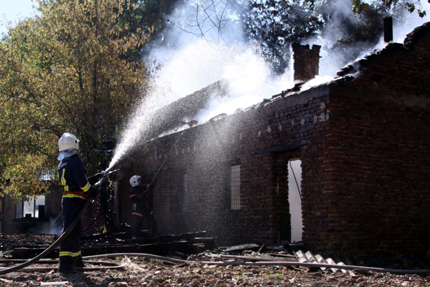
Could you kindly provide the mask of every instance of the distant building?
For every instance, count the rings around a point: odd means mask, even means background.
[[[52,192],[47,194],[43,194],[35,198],[29,198],[25,201],[14,201],[9,195],[5,195],[1,200],[1,208],[0,212],[1,218],[1,233],[10,234],[21,234],[25,233],[36,234],[57,234],[61,233],[62,225],[62,216],[55,221],[55,220],[61,212],[61,202],[62,192]]]

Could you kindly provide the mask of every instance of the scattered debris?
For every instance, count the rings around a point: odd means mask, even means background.
[[[14,272],[3,275],[0,279],[0,286],[104,286],[108,287],[119,286],[258,286],[430,286],[430,274],[396,274],[372,271],[361,273],[354,270],[342,270],[343,261],[348,265],[359,264],[352,258],[334,254],[314,254],[310,251],[291,251],[281,246],[261,246],[257,244],[245,244],[240,246],[222,247],[215,249],[207,249],[202,252],[192,253],[175,251],[167,254],[172,262],[163,261],[159,255],[151,258],[129,255],[115,255],[111,258],[95,259],[86,259],[87,268],[84,273],[76,273],[66,277],[61,276],[55,269],[52,259],[45,259],[38,263],[39,267],[32,272]],[[340,268],[309,268],[301,266],[257,265],[260,262],[296,262],[302,261],[329,262],[330,257]],[[131,245],[130,239],[124,235],[116,240],[104,235],[94,236],[90,239],[86,239],[85,245],[92,246],[112,242]],[[401,258],[400,262],[388,261],[394,264],[385,266],[397,268],[407,263],[409,268],[427,268],[425,263]],[[7,243],[6,236],[2,235],[1,240],[2,247],[9,246],[18,246],[20,241],[26,245],[31,237],[10,237],[11,241]],[[139,238],[133,243],[137,246],[159,242],[167,243],[168,238],[157,239]],[[191,243],[196,238],[202,238],[202,234],[188,234],[179,236],[169,236],[170,239],[187,241]],[[101,262],[107,264],[120,265],[125,268],[101,268]],[[208,263],[217,261],[235,263],[231,265],[212,265]],[[3,259],[0,263],[4,266],[10,266],[12,262]],[[254,261],[256,265],[244,265]],[[206,241],[210,241],[207,237],[203,237]],[[174,258],[182,259],[174,262]],[[43,239],[41,244],[46,244]]]

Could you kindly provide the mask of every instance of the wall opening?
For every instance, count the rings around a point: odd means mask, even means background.
[[[300,159],[291,159],[288,163],[288,187],[289,207],[291,219],[291,242],[297,242],[302,241],[303,222],[302,217],[301,189],[301,180],[302,176],[301,161]]]
[[[18,202],[16,205],[16,217],[17,219],[22,218],[45,218],[45,195],[41,195],[41,196],[36,197],[36,199],[30,198],[26,201],[22,202]]]
[[[234,165],[236,166],[231,166],[231,178],[230,182],[231,198],[231,210],[239,210],[241,209],[240,188],[240,165]]]
[[[177,197],[177,201],[178,211],[180,213],[184,212],[185,208],[186,199],[188,191],[187,192],[188,186],[188,176],[186,172],[181,172],[179,176],[180,176],[179,181]]]

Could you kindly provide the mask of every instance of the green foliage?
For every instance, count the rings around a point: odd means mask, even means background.
[[[3,191],[16,196],[23,194],[33,195],[47,189],[49,182],[42,180],[45,174],[55,174],[58,152],[57,141],[64,132],[74,133],[80,141],[80,153],[89,175],[106,168],[109,154],[98,151],[112,148],[116,135],[145,82],[146,71],[143,62],[131,55],[145,43],[149,33],[137,27],[129,28],[122,21],[122,17],[138,6],[125,1],[109,0],[79,0],[65,1],[39,0],[40,16],[28,19],[19,23],[0,44],[0,107],[2,114],[0,121],[0,171]]]
[[[265,1],[253,0],[249,2],[249,6],[244,16],[244,20],[245,30],[250,41],[254,40],[260,43],[262,53],[271,64],[275,73],[283,73],[288,64],[289,56],[289,47],[292,42],[299,42],[311,36],[315,36],[320,32],[324,25],[324,15],[316,13],[318,7],[314,2],[306,1],[302,2],[296,1],[274,0]]]
[[[366,2],[364,2],[360,0],[352,0],[353,8],[354,9],[352,9],[354,13],[360,14],[365,10],[369,9],[370,8],[370,4]]]
[[[169,13],[177,0],[149,0],[145,1],[139,0],[129,0],[130,8],[123,10],[119,23],[124,30],[120,35],[120,37],[128,37],[129,33],[134,33],[141,29],[149,31],[152,39],[156,34],[163,29],[165,20],[166,13]],[[129,52],[126,56],[127,57],[134,60],[139,60],[142,56],[142,51],[141,46],[139,46]],[[151,41],[146,41],[144,46],[150,45]],[[125,1],[123,5],[127,5]]]
[[[422,18],[426,15],[426,11],[416,8],[421,6],[421,0],[418,0],[410,2],[409,0],[390,0],[378,1],[374,1],[370,4],[361,0],[352,0],[353,8],[354,13],[360,14],[367,9],[371,7],[375,8],[383,6],[388,9],[393,9],[397,7],[401,7],[411,13],[417,12],[418,16]],[[429,2],[430,4],[430,0],[426,0]]]
[[[380,5],[370,5],[367,3],[363,3],[358,8],[353,6],[353,12],[358,13],[356,21],[342,21],[342,29],[346,32],[342,38],[338,40],[334,47],[343,46],[343,47],[356,45],[358,43],[363,43],[360,45],[364,48],[369,48],[378,42],[383,32],[383,17],[389,14],[386,8]],[[354,59],[357,55],[353,55]]]

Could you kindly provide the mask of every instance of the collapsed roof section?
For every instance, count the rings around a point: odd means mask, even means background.
[[[385,56],[389,56],[400,51],[406,52],[413,49],[414,44],[421,35],[425,35],[430,29],[430,21],[416,28],[408,34],[403,44],[397,43],[389,43],[384,48],[377,50],[354,62],[344,67],[337,73],[338,77],[329,82],[321,83],[312,87],[308,84],[317,74],[320,56],[319,55],[320,46],[314,46],[294,44],[295,59],[295,78],[300,81],[292,88],[281,92],[246,109],[258,108],[265,105],[280,98],[287,97],[323,85],[330,85],[358,79],[363,71],[367,70],[369,66],[381,65],[381,75],[375,72],[370,73],[365,77],[369,77],[377,89],[392,88],[383,86],[384,79],[380,77],[391,67],[384,67]],[[147,138],[151,139],[155,138],[193,126],[198,123],[193,119],[202,111],[208,107],[209,102],[217,97],[221,98],[228,96],[228,84],[224,81],[219,81],[180,99],[158,110],[155,115],[151,120],[150,129],[147,134]],[[296,73],[300,72],[308,76],[302,79]],[[428,91],[423,91],[423,93],[428,95]],[[417,59],[418,62],[424,59]],[[399,75],[390,75],[393,77]],[[313,58],[312,62],[309,58]],[[307,72],[303,70],[310,70]]]
[[[177,131],[187,126],[185,125],[191,126],[196,124],[194,117],[207,107],[209,101],[215,98],[221,98],[227,96],[227,84],[222,81],[218,81],[202,89],[180,99],[156,111],[151,119],[151,123],[147,126],[151,127],[145,136],[150,139],[156,138],[162,135]]]

